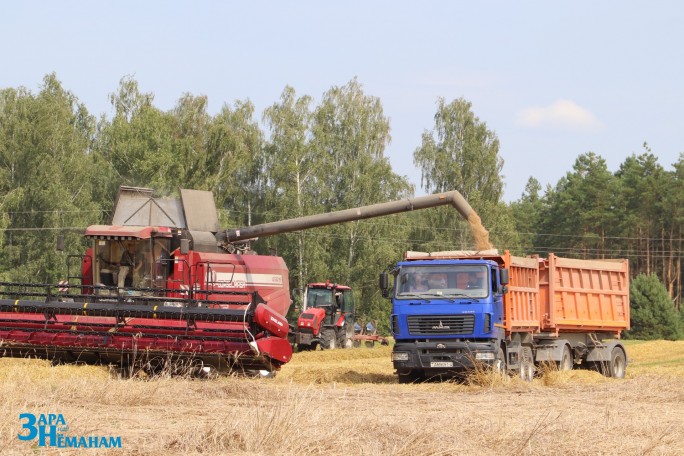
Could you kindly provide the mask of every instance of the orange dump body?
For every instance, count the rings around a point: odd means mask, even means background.
[[[505,313],[505,328],[508,333],[513,332],[553,333],[582,332],[612,333],[618,338],[621,331],[629,328],[629,273],[627,260],[583,260],[562,258],[550,253],[547,259],[532,257],[515,257],[506,252],[502,259],[510,274],[509,292],[504,297]]]

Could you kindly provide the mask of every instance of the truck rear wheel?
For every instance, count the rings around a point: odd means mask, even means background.
[[[616,347],[612,349],[610,361],[607,367],[607,372],[604,372],[604,375],[615,378],[624,378],[626,371],[626,356],[624,350],[620,347]]]
[[[565,345],[563,351],[561,359],[558,363],[558,369],[562,371],[568,371],[573,369],[574,361],[570,347],[567,345]]]

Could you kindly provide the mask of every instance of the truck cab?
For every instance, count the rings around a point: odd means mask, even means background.
[[[387,277],[381,279],[381,289],[392,300],[391,329],[396,342],[392,354],[392,360],[400,381],[414,381],[429,377],[458,374],[470,368],[477,361],[497,366],[501,369],[505,365],[501,348],[505,333],[503,329],[504,316],[503,297],[507,290],[508,272],[495,261],[482,257],[472,256],[465,258],[438,258],[426,257],[408,252],[404,260],[398,263],[392,272],[394,276],[394,286],[390,291]]]

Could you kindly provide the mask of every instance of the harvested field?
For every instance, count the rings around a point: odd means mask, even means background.
[[[86,450],[98,454],[337,454],[448,455],[455,454],[512,455],[638,455],[684,455],[684,342],[629,342],[630,363],[625,380],[608,379],[589,371],[560,372],[548,368],[531,383],[484,375],[460,382],[397,385],[387,347],[300,353],[273,380],[226,377],[207,381],[174,378],[142,379],[119,379],[104,368],[84,366],[51,366],[45,361],[0,359],[0,454],[77,454],[85,450],[45,450],[16,437],[21,431],[19,413],[62,413],[69,426],[69,435],[122,436],[123,450]]]

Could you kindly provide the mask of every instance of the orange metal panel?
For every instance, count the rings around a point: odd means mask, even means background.
[[[504,325],[507,332],[527,331],[534,332],[538,331],[540,326],[540,303],[538,258],[513,257],[507,251],[504,256],[505,264],[509,270],[510,280],[508,287],[509,291],[504,297],[505,315]]]
[[[546,290],[541,304],[543,316],[541,330],[547,332],[569,331],[582,332],[590,331],[617,332],[629,328],[629,295],[628,264],[627,260],[582,260],[562,258],[550,254],[548,260],[540,262],[541,275],[548,275],[548,283],[542,284]]]

